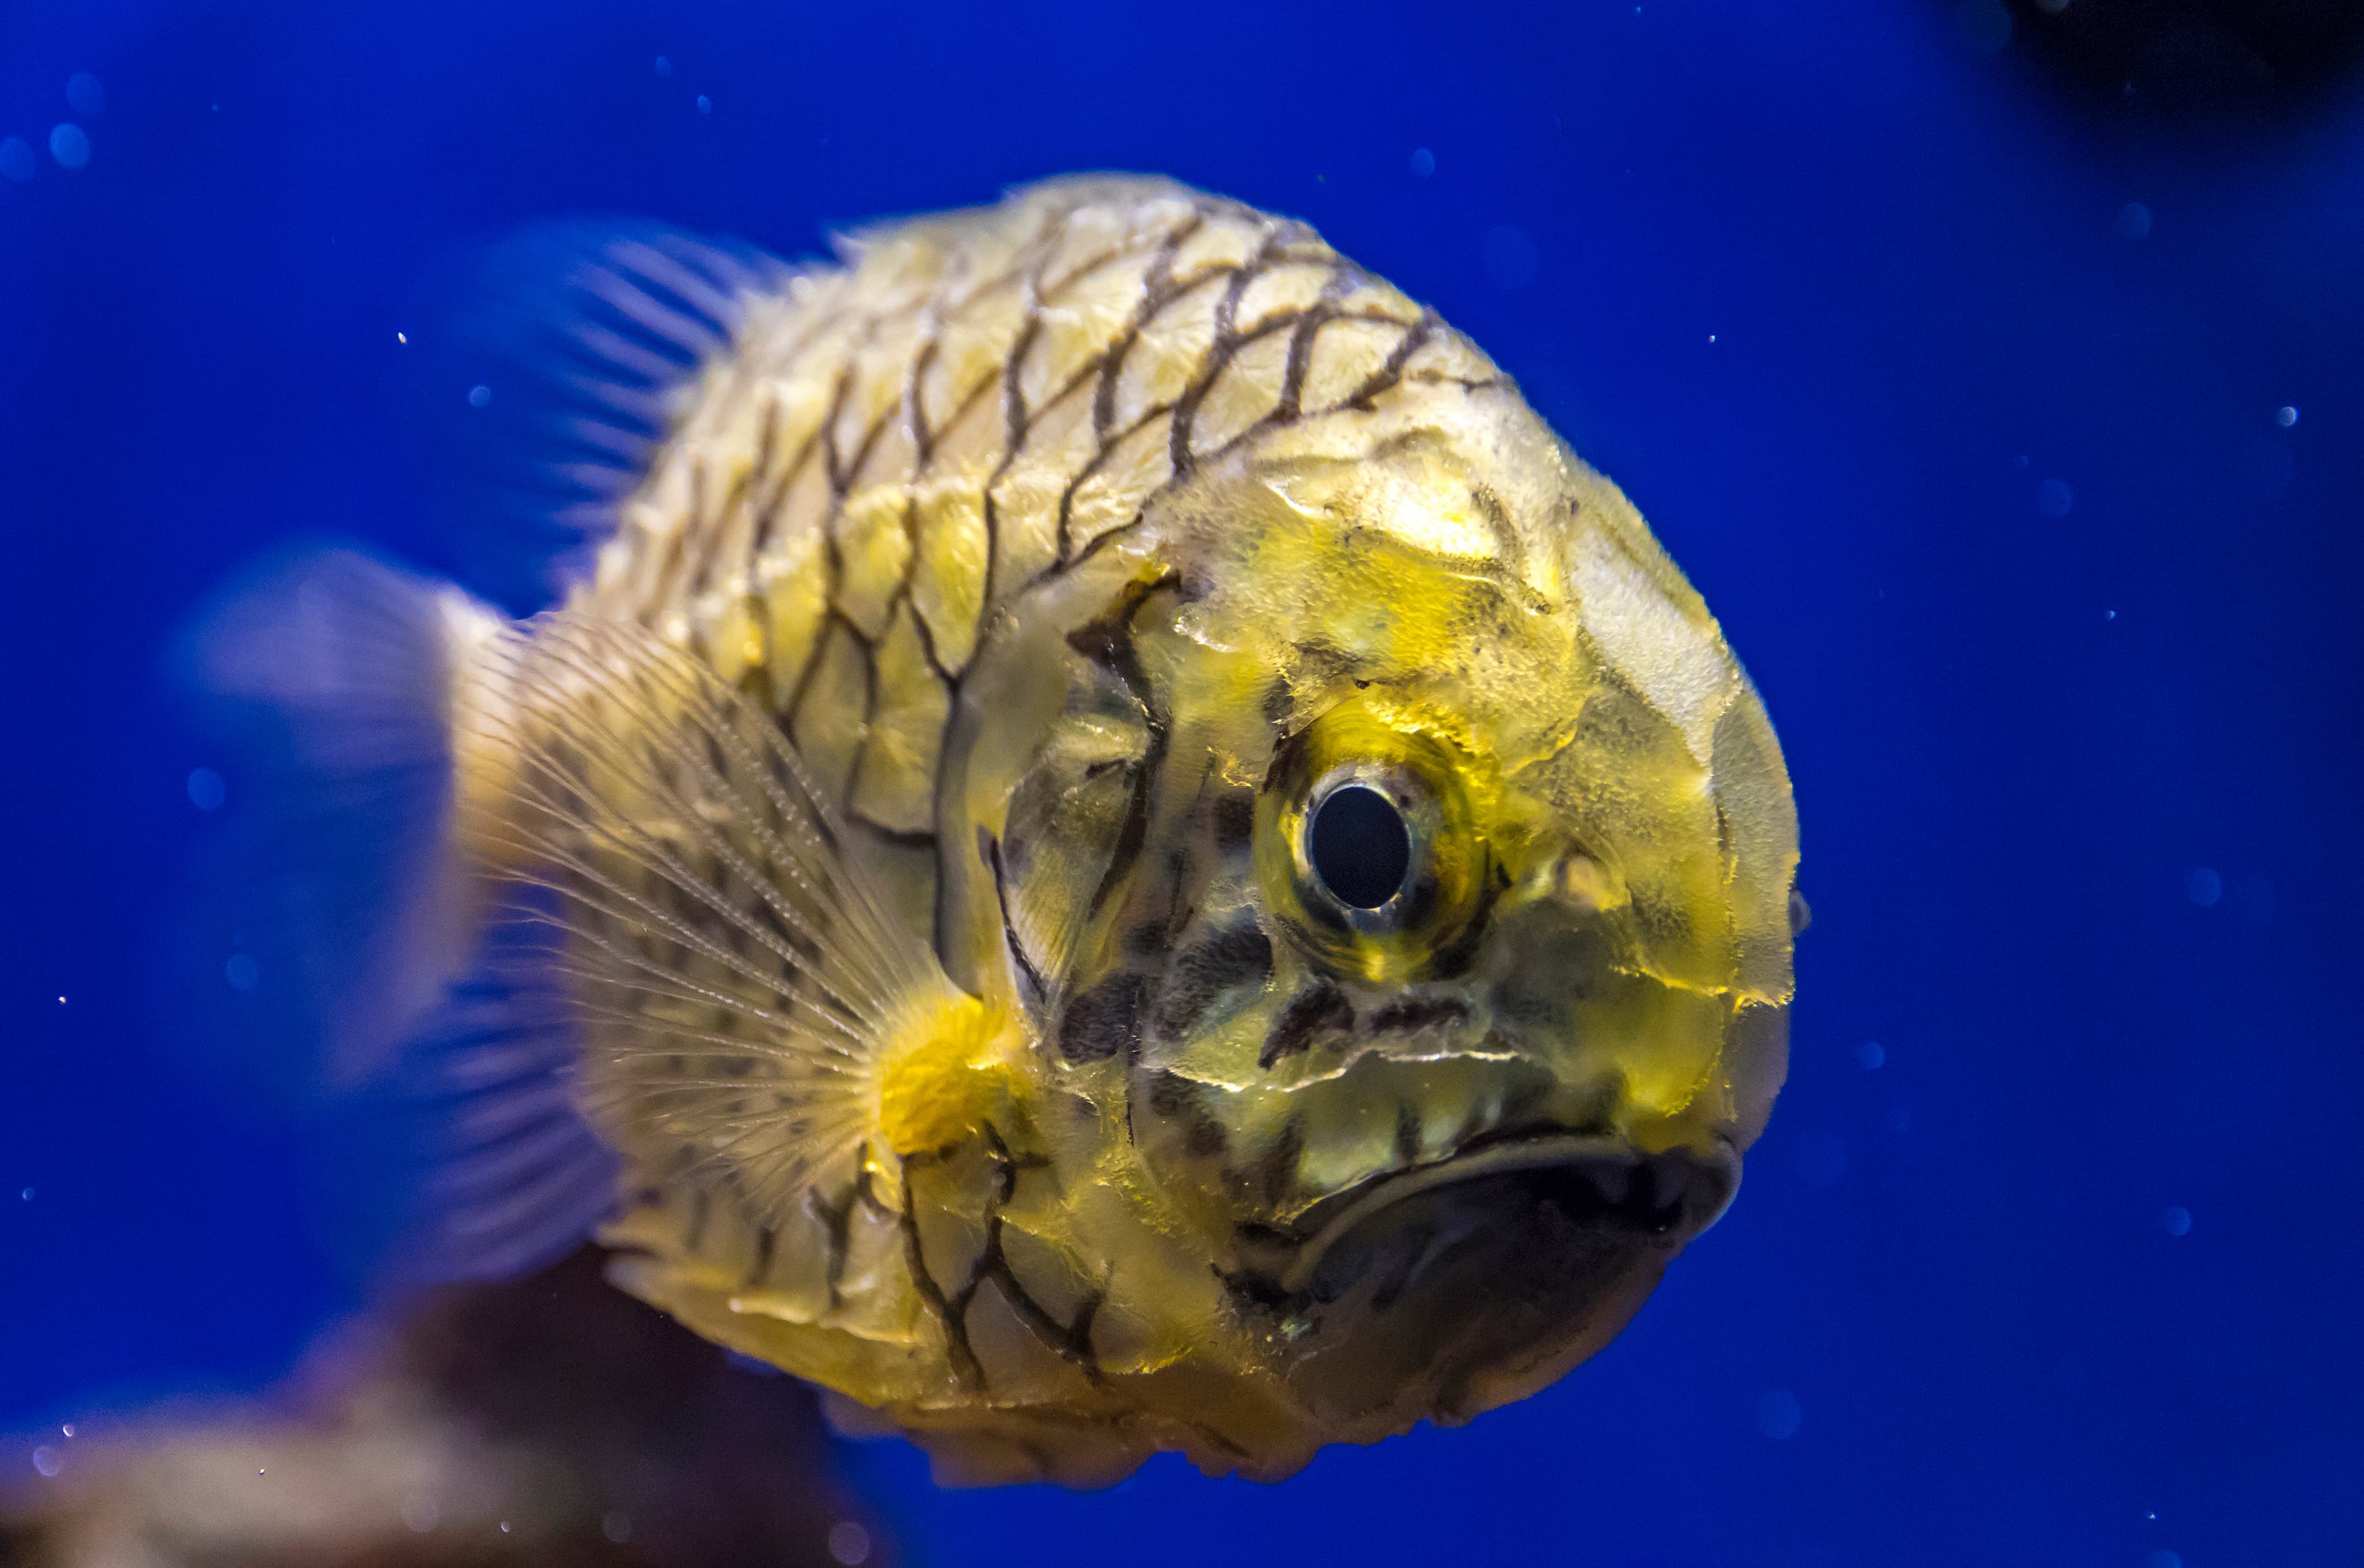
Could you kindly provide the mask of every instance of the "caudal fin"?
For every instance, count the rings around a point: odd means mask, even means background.
[[[324,1132],[313,1176],[334,1193],[331,1249],[369,1273],[434,1278],[497,1276],[543,1264],[578,1242],[612,1203],[614,1162],[571,1104],[574,1020],[551,971],[528,893],[494,881],[462,843],[455,716],[505,623],[463,591],[348,549],[313,549],[267,562],[221,595],[181,641],[173,673],[218,751],[226,819],[198,851],[173,949],[169,1028],[244,1100],[283,1111]]]
[[[453,682],[468,649],[496,633],[499,620],[463,594],[349,549],[318,549],[268,561],[218,598],[181,641],[173,675],[221,757],[226,820],[201,851],[175,941],[173,1024],[210,1058],[282,1104],[358,1084],[381,1068],[467,960],[480,907],[453,841]]]

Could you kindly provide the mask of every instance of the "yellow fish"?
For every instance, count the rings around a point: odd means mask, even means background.
[[[446,1243],[462,1267],[515,1266],[597,1229],[618,1284],[714,1340],[822,1385],[844,1425],[909,1432],[949,1481],[1109,1484],[1168,1449],[1210,1471],[1283,1478],[1323,1446],[1462,1420],[1544,1387],[1606,1342],[1730,1198],[1785,1073],[1798,839],[1789,782],[1767,714],[1712,617],[1621,492],[1578,460],[1474,345],[1299,224],[1158,180],[1104,177],[1038,184],[987,208],[882,226],[804,270],[655,232],[558,245],[559,305],[506,332],[518,372],[471,396],[541,431],[557,484],[536,514],[565,588],[555,611],[516,624],[457,590],[342,554],[289,572],[220,615],[198,655],[216,693],[281,715],[315,781],[376,779],[378,895],[303,940],[366,939],[317,1004],[340,1051],[430,1061],[465,1092]]]

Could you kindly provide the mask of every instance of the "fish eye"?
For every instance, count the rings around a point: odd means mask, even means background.
[[[1331,791],[1311,815],[1307,849],[1310,867],[1324,887],[1342,903],[1358,909],[1378,910],[1402,890],[1411,865],[1411,835],[1401,810],[1386,795],[1366,784],[1350,784]]]
[[[1454,962],[1482,928],[1494,873],[1472,786],[1476,759],[1422,714],[1402,715],[1359,689],[1278,743],[1257,800],[1253,840],[1255,873],[1266,910],[1300,951],[1330,973],[1377,983],[1404,980]]]

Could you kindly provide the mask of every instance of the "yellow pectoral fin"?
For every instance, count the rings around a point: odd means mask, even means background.
[[[880,1134],[898,1155],[906,1157],[943,1150],[1011,1119],[1018,1093],[1014,1051],[1023,1045],[1018,1024],[1004,1009],[958,992],[942,1001],[924,1007],[900,1032],[882,1058],[878,1117]]]

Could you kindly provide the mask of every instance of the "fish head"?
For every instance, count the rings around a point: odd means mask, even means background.
[[[1626,502],[1507,394],[1471,423],[1431,419],[1349,439],[1304,431],[1184,486],[1165,533],[1188,565],[1132,624],[1132,661],[1158,710],[1160,800],[1143,813],[1125,937],[1103,944],[1135,1001],[1125,1133],[1168,1226],[1195,1236],[1299,1398],[1338,1430],[1392,1430],[1422,1418],[1459,1420],[1552,1382],[1622,1328],[1677,1251],[1723,1213],[1785,1071],[1797,834],[1787,776],[1764,709],[1713,620]]]

